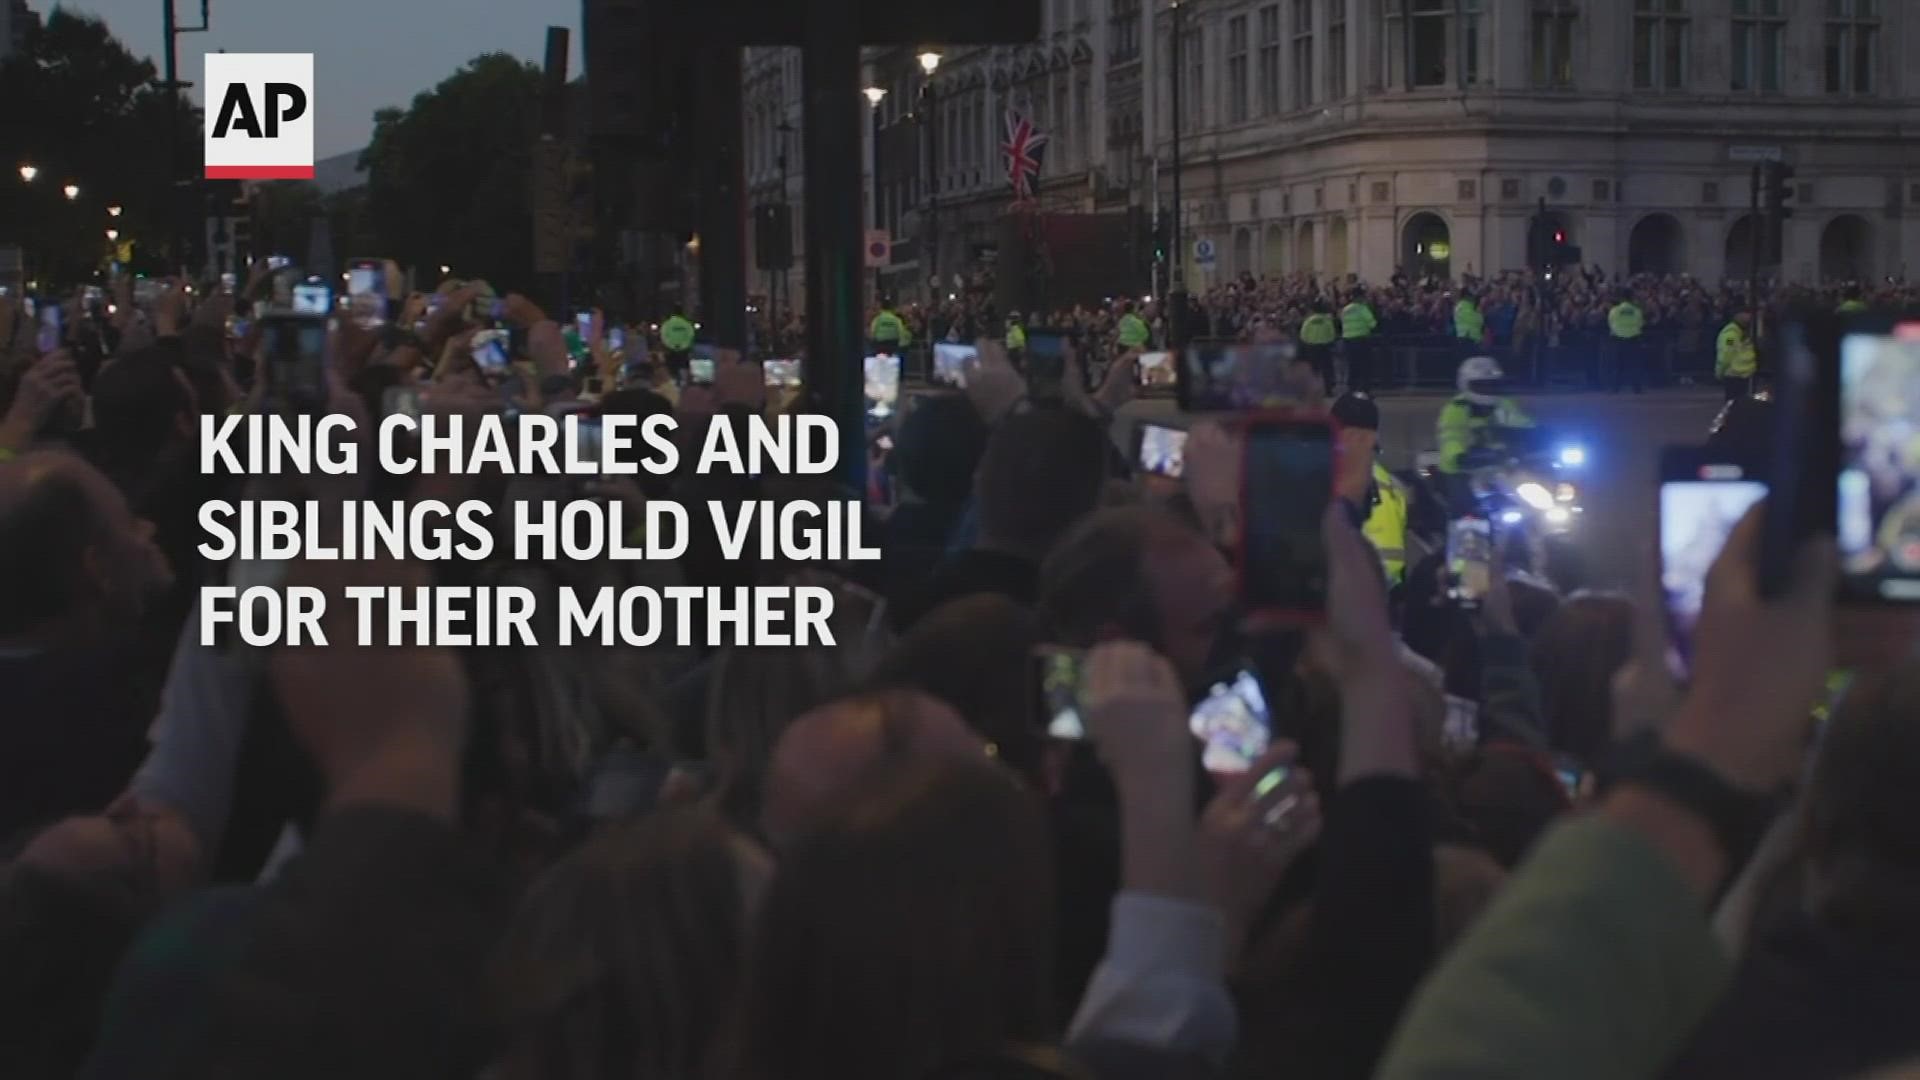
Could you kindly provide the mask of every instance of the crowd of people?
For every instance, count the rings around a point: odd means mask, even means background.
[[[1124,372],[1050,401],[1031,396],[983,308],[966,317],[980,357],[964,388],[920,395],[889,432],[895,496],[868,509],[884,558],[836,566],[728,558],[699,528],[677,562],[207,562],[196,555],[201,501],[264,491],[325,502],[356,498],[815,500],[841,495],[829,480],[772,475],[570,478],[201,476],[198,419],[265,407],[254,284],[129,295],[44,342],[15,297],[0,309],[0,1077],[439,1077],[515,1080],[914,1080],[1035,1077],[1575,1078],[1852,1077],[1920,1057],[1920,826],[1919,667],[1890,633],[1814,739],[1836,636],[1831,545],[1812,544],[1783,598],[1758,595],[1759,517],[1744,519],[1712,570],[1685,688],[1671,678],[1655,613],[1614,594],[1564,594],[1547,573],[1496,572],[1477,610],[1449,604],[1439,559],[1388,569],[1357,527],[1369,449],[1363,425],[1342,436],[1361,469],[1317,524],[1329,575],[1324,616],[1303,630],[1247,622],[1236,588],[1240,450],[1230,423],[1195,423],[1180,480],[1131,476],[1105,421],[1136,385]],[[342,625],[323,649],[204,644],[191,612],[202,585],[518,584],[534,589],[647,583],[741,586],[794,581],[835,589],[834,643],[799,648],[359,647]],[[756,412],[813,408],[805,391],[771,396],[760,364],[725,352],[710,383],[685,385],[637,346],[616,357],[597,318],[577,337],[531,300],[450,283],[437,301],[410,297],[384,332],[336,317],[327,345],[328,412],[376,416],[402,386],[426,409],[541,409],[589,398],[601,416],[674,414],[683,439]],[[1243,769],[1209,770],[1190,717],[1196,700],[1251,672],[1271,739]],[[1228,286],[1199,298],[1214,333],[1234,336],[1356,295],[1291,281]],[[1034,658],[1064,648],[1081,657],[1080,737],[1049,733]],[[1440,329],[1448,287],[1401,281],[1366,294],[1384,328]],[[1651,282],[1650,320],[1717,311],[1727,294]],[[1537,303],[1526,281],[1472,283],[1490,309]],[[497,317],[517,352],[496,372],[474,354]],[[1570,286],[1563,303],[1577,320],[1599,309]],[[950,329],[908,309],[916,338]]]

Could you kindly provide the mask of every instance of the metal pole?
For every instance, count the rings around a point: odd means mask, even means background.
[[[174,0],[162,0],[163,10],[164,76],[168,94],[167,129],[165,137],[167,160],[167,219],[169,223],[170,268],[177,270],[184,259],[184,235],[183,220],[185,209],[180,187],[180,149],[178,145],[180,121],[180,96],[177,67],[177,33]]]
[[[1185,282],[1182,226],[1183,218],[1182,189],[1182,140],[1183,128],[1181,86],[1183,73],[1183,45],[1184,29],[1183,6],[1181,0],[1173,0],[1171,15],[1171,87],[1170,100],[1172,115],[1172,199],[1169,254],[1170,269],[1169,278],[1173,292],[1184,291]]]
[[[839,474],[852,491],[864,491],[866,470],[865,404],[860,327],[862,282],[861,268],[859,156],[860,62],[858,38],[846,31],[856,16],[854,0],[812,0],[806,5],[803,62],[803,128],[806,243],[808,338],[806,377],[817,406],[837,421],[840,441]]]
[[[1765,229],[1761,212],[1762,166],[1757,163],[1752,167],[1750,201],[1750,242],[1747,290],[1747,304],[1750,316],[1750,324],[1755,342],[1759,340],[1761,329],[1758,307],[1757,281],[1761,259],[1761,248],[1765,240]]]
[[[926,119],[924,128],[927,144],[927,225],[926,248],[928,299],[930,305],[938,305],[938,249],[939,243],[938,210],[939,201],[938,114],[932,75],[928,74],[922,90]]]
[[[872,141],[872,228],[877,230],[889,227],[882,215],[883,202],[882,195],[883,180],[881,142],[883,128],[880,105],[870,105]],[[880,302],[883,286],[882,267],[876,266],[873,272],[873,299],[876,306]],[[889,235],[889,243],[894,239]]]
[[[744,186],[742,180],[742,48],[736,45],[721,45],[713,48],[699,66],[698,104],[704,136],[697,145],[698,166],[701,183],[699,288],[702,311],[701,318],[706,339],[724,347],[743,348],[747,345]]]

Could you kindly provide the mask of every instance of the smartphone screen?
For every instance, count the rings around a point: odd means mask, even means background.
[[[1690,662],[1692,638],[1703,606],[1707,575],[1738,521],[1768,492],[1767,485],[1736,464],[1689,461],[1670,453],[1659,492],[1659,536],[1662,588],[1673,653],[1669,661],[1677,674],[1684,674]]]
[[[892,416],[898,407],[901,361],[897,354],[880,353],[864,358],[864,391],[869,419],[878,421]]]
[[[383,392],[382,403],[383,415],[402,415],[417,419],[421,414],[422,393],[417,386],[390,386]]]
[[[1213,773],[1244,773],[1267,751],[1270,740],[1270,715],[1262,686],[1254,672],[1242,669],[1227,679],[1215,682],[1190,715],[1190,730],[1203,744],[1203,766]]]
[[[978,352],[976,346],[952,343],[936,343],[933,348],[933,379],[942,384],[964,388],[966,369],[978,360]]]
[[[1292,375],[1296,352],[1288,345],[1254,345],[1225,342],[1199,342],[1186,349],[1174,374],[1177,395],[1182,411],[1227,411],[1298,406],[1303,396]]]
[[[769,359],[764,362],[763,369],[766,387],[783,389],[796,388],[801,385],[800,372],[800,361],[796,359]]]
[[[1325,418],[1291,417],[1253,420],[1245,429],[1242,485],[1240,563],[1241,599],[1250,612],[1286,616],[1296,621],[1317,619],[1325,609],[1328,582],[1327,559],[1322,533],[1323,518],[1332,496],[1335,456],[1334,428]]]
[[[1027,335],[1025,353],[1025,365],[1030,395],[1037,399],[1056,399],[1064,393],[1066,336],[1056,332],[1030,330]]]
[[[623,352],[625,347],[625,338],[624,331],[618,327],[612,327],[607,330],[607,344],[610,351],[617,353]]]
[[[1843,593],[1854,598],[1920,603],[1920,322],[1892,326],[1887,333],[1849,333],[1840,340],[1840,459],[1837,486],[1837,539],[1842,561]]]
[[[63,318],[60,306],[54,303],[46,303],[39,308],[36,350],[43,355],[60,349],[63,339]]]
[[[591,341],[592,312],[581,312],[576,315],[576,329],[582,341]]]
[[[1139,444],[1136,459],[1138,467],[1146,474],[1173,479],[1181,479],[1184,472],[1184,451],[1189,433],[1182,429],[1151,423],[1142,423],[1139,427]]]
[[[1137,359],[1137,378],[1141,387],[1147,389],[1164,389],[1174,385],[1175,375],[1172,353],[1166,351],[1142,352]]]
[[[1082,716],[1084,651],[1055,647],[1043,647],[1034,653],[1035,682],[1041,719],[1048,738],[1077,741],[1087,738]]]
[[[575,442],[576,459],[583,461],[598,461],[601,455],[603,432],[602,423],[599,417],[582,416],[577,419]]]
[[[694,355],[689,358],[688,367],[688,382],[694,385],[710,385],[715,381],[717,373],[717,361],[711,356]]]
[[[1477,608],[1491,589],[1493,545],[1491,522],[1481,517],[1463,517],[1450,522],[1448,528],[1446,558],[1449,598],[1460,607],[1470,609]]]
[[[308,314],[272,315],[262,321],[267,403],[281,413],[316,412],[325,406],[328,396],[325,357],[328,328],[325,316]]]
[[[475,365],[483,371],[494,372],[506,369],[510,363],[510,333],[505,330],[494,329],[477,331],[471,339],[471,355]]]
[[[332,312],[332,290],[324,284],[310,281],[305,283],[295,285],[292,290],[292,310],[299,314],[327,316]]]
[[[348,269],[348,311],[355,323],[364,328],[375,328],[385,324],[387,315],[384,282],[384,263],[370,260],[355,260]]]

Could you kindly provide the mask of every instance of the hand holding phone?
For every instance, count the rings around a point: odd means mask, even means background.
[[[1493,539],[1491,523],[1484,518],[1469,516],[1450,521],[1448,528],[1446,559],[1448,597],[1459,607],[1469,610],[1478,609],[1492,589],[1493,561]]]
[[[1667,449],[1662,455],[1659,497],[1659,537],[1662,591],[1673,655],[1669,658],[1678,675],[1683,675],[1691,662],[1693,639],[1704,601],[1708,573],[1740,519],[1767,494],[1768,487],[1744,465],[1727,461],[1715,452],[1688,447]]]
[[[268,408],[283,414],[314,414],[324,409],[329,397],[326,358],[328,320],[324,315],[280,312],[261,318],[263,360],[262,371]]]
[[[1138,427],[1136,465],[1144,474],[1176,480],[1183,478],[1185,450],[1188,434],[1185,430],[1158,424],[1142,422]]]
[[[1170,663],[1138,642],[1116,641],[1098,645],[1086,653],[1084,668],[1083,717],[1087,731],[1120,786],[1192,781],[1182,768],[1169,770],[1169,762],[1190,761],[1193,747],[1187,698]]]
[[[933,377],[936,382],[964,389],[966,385],[966,373],[969,367],[978,362],[978,348],[972,344],[943,343],[934,344],[933,355]]]
[[[1037,400],[1057,400],[1065,394],[1065,364],[1068,345],[1065,333],[1048,330],[1028,330],[1025,351],[1025,364],[1029,395]]]

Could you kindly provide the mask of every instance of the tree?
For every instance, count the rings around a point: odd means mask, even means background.
[[[373,137],[359,164],[368,174],[365,219],[385,249],[357,254],[387,257],[422,271],[422,282],[432,278],[440,264],[451,265],[458,277],[487,279],[498,289],[526,289],[532,285],[531,148],[539,116],[540,75],[536,68],[503,53],[479,56],[438,86],[417,96],[407,109],[377,112]]]
[[[283,255],[290,257],[299,266],[309,266],[313,221],[326,215],[325,199],[318,187],[307,181],[282,181],[260,184],[251,191],[252,250],[256,256]]]
[[[0,68],[0,208],[0,240],[22,243],[37,275],[49,281],[69,281],[90,275],[107,252],[105,229],[112,228],[135,243],[136,261],[163,265],[178,211],[169,169],[177,150],[181,176],[197,176],[201,166],[196,117],[187,108],[174,115],[170,97],[154,85],[154,66],[133,56],[100,19],[56,10],[41,24],[28,26],[23,48]],[[40,170],[34,183],[24,183],[16,170],[25,163]],[[67,200],[61,188],[72,182],[80,188],[79,199]],[[121,217],[110,220],[106,207],[122,206]]]

